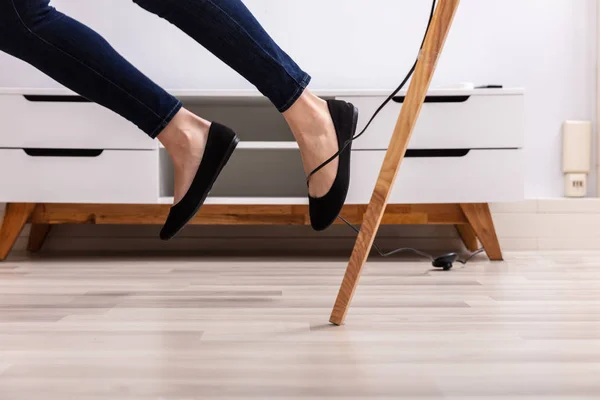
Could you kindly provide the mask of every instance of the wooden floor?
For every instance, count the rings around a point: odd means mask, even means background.
[[[466,267],[447,273],[429,271],[427,264],[406,259],[369,262],[344,327],[332,327],[327,322],[346,264],[343,259],[296,259],[108,258],[43,258],[35,260],[13,260],[0,264],[0,400],[240,399],[466,399],[600,399],[600,253],[556,254],[507,254],[508,262],[491,264],[482,257]]]

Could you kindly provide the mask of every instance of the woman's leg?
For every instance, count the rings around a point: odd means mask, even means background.
[[[151,81],[125,60],[101,37],[90,29],[50,7],[48,0],[0,0],[0,49],[29,63],[75,92],[114,111],[135,124],[153,138],[161,132],[159,139],[165,144],[175,164],[175,202],[186,193],[203,155],[209,123],[182,109],[179,102]],[[138,0],[139,4],[176,24],[244,76],[271,100],[286,118],[300,146],[305,168],[308,173],[337,150],[335,131],[325,102],[305,90],[309,78],[271,39],[241,2],[237,0],[222,0],[217,3],[207,0]],[[318,197],[328,192],[337,172],[337,159],[311,179],[310,192],[313,197]]]
[[[338,147],[334,126],[326,103],[305,89],[311,78],[276,44],[251,13],[240,0],[133,0],[136,4],[174,24],[257,87],[283,114],[299,144],[307,174],[336,152]],[[337,159],[310,179],[310,194],[314,197],[321,197],[328,192],[337,174],[338,162]]]
[[[166,126],[181,107],[180,102],[160,88],[117,53],[103,38],[91,29],[50,7],[47,0],[0,0],[0,49],[32,65],[57,81],[83,96],[112,110],[134,123],[151,137],[156,137]]]
[[[176,200],[182,197],[189,187],[202,157],[210,123],[183,109],[179,101],[150,80],[122,57],[96,32],[51,7],[48,0],[0,0],[0,50],[27,62],[62,84],[85,97],[117,113],[135,124],[150,137],[155,138],[160,134],[159,138],[166,146],[175,164]]]

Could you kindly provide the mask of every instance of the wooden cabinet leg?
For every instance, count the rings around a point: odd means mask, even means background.
[[[426,36],[405,101],[397,121],[370,203],[367,208],[363,222],[329,321],[336,325],[341,325],[344,321],[361,273],[370,251],[376,234],[378,230],[403,159],[405,155],[413,130],[416,124],[438,61],[460,0],[440,0],[434,13],[430,28]]]
[[[471,227],[481,242],[486,251],[489,258],[494,261],[499,261],[503,260],[502,252],[500,246],[493,222],[491,212],[488,204],[484,203],[482,204],[461,204],[461,208],[466,217],[469,222]]]
[[[18,237],[31,215],[35,207],[35,204],[27,203],[10,203],[7,204],[2,224],[0,227],[0,261],[5,260],[15,243]]]
[[[474,252],[479,249],[479,244],[477,236],[473,229],[470,225],[464,224],[466,225],[456,225],[456,230],[457,228],[458,233],[466,247],[469,251]]]
[[[52,225],[46,224],[32,224],[30,233],[28,245],[27,249],[31,252],[39,252],[42,248],[49,233],[51,229]]]

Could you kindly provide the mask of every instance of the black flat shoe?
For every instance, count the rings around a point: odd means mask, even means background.
[[[188,191],[180,202],[175,205],[171,208],[167,219],[160,233],[160,239],[165,240],[172,239],[196,214],[206,199],[213,185],[224,167],[227,163],[239,142],[237,135],[230,129],[222,125],[216,123],[212,123],[209,133],[205,150],[200,166]]]
[[[330,190],[324,197],[316,198],[309,196],[309,209],[312,228],[317,231],[323,231],[330,227],[335,221],[343,207],[347,196],[350,179],[351,142],[339,156],[339,161],[337,175],[335,180]],[[345,143],[352,139],[356,131],[358,119],[358,109],[351,104],[343,101],[333,100],[329,100],[327,104],[335,126],[339,149],[342,149]]]

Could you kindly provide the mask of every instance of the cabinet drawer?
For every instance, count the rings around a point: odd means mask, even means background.
[[[156,203],[158,199],[158,151],[130,151],[124,150],[86,151],[44,150],[0,149],[0,202],[113,203]]]
[[[477,94],[477,90],[460,95],[432,95],[427,97],[427,102],[424,104],[409,145],[410,149],[469,148],[522,148],[524,139],[524,95],[514,94]],[[398,96],[384,108],[364,135],[355,142],[354,149],[387,149],[404,100],[403,96]],[[371,97],[351,96],[340,98],[352,103],[360,109],[359,131],[363,129],[369,118],[386,98],[377,96]]]
[[[84,101],[78,96],[26,96],[14,94],[0,94],[0,117],[2,121],[2,127],[0,131],[0,148],[62,148],[113,149],[155,149],[158,145],[133,124],[107,109],[94,103]]]
[[[460,152],[450,153],[439,153],[428,157],[426,153],[411,154],[417,157],[406,158],[403,162],[390,198],[390,203],[402,204],[421,203],[458,203],[503,202],[519,201],[524,199],[524,183],[523,150],[472,150],[464,155]],[[352,157],[352,177],[347,204],[367,204],[370,199],[385,156],[385,151],[354,151]]]

